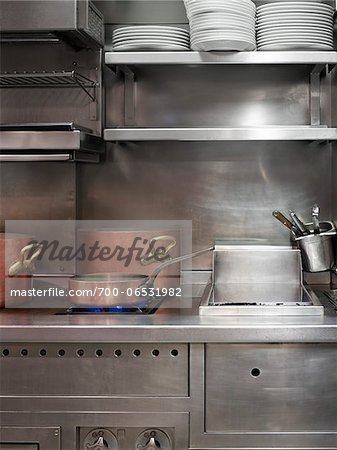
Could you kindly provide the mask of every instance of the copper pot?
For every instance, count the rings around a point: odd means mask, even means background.
[[[80,230],[78,233],[77,248],[83,244],[88,248],[98,242],[101,249],[105,247],[113,250],[117,248],[124,249],[124,255],[130,247],[131,249],[136,239],[136,246],[142,249],[140,259],[135,251],[131,260],[119,260],[115,255],[113,258],[105,260],[101,258],[91,260],[77,261],[77,274],[107,273],[130,274],[137,274],[150,275],[162,262],[155,258],[152,253],[162,247],[164,259],[171,259],[180,255],[180,238],[179,231],[175,230],[152,230],[128,231],[118,230],[103,229],[99,230]],[[160,273],[156,281],[156,287],[161,288],[178,287],[180,284],[180,264],[176,264],[168,267]]]

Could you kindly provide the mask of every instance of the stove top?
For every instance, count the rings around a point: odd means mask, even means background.
[[[154,301],[142,303],[134,306],[113,306],[109,307],[93,306],[76,306],[70,307],[60,312],[55,313],[55,315],[149,315],[155,313],[162,302],[162,300],[154,300]]]

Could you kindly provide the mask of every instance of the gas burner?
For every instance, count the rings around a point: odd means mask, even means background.
[[[152,314],[156,312],[162,300],[149,303],[143,303],[132,307],[128,306],[114,306],[110,307],[88,306],[82,306],[70,307],[63,311],[55,313],[58,315],[120,315],[136,315],[141,314],[148,315]]]

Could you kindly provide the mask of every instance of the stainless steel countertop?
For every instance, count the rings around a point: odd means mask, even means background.
[[[326,307],[324,316],[288,317],[249,317],[229,316],[215,317],[198,315],[198,309],[200,298],[193,299],[193,307],[189,309],[168,309],[162,308],[152,315],[102,315],[98,316],[90,315],[54,315],[56,311],[47,309],[41,310],[3,310],[0,314],[0,341],[5,342],[159,342],[187,342],[191,343],[210,342],[249,343],[258,342],[337,342],[337,313],[329,306],[329,302],[319,290],[315,290]]]

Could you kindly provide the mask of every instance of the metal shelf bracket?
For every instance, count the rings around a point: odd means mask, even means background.
[[[131,70],[129,66],[123,65],[117,65],[117,74],[119,77],[121,73],[124,79],[124,126],[131,126],[135,125],[135,92],[136,94],[135,76],[134,72]]]

